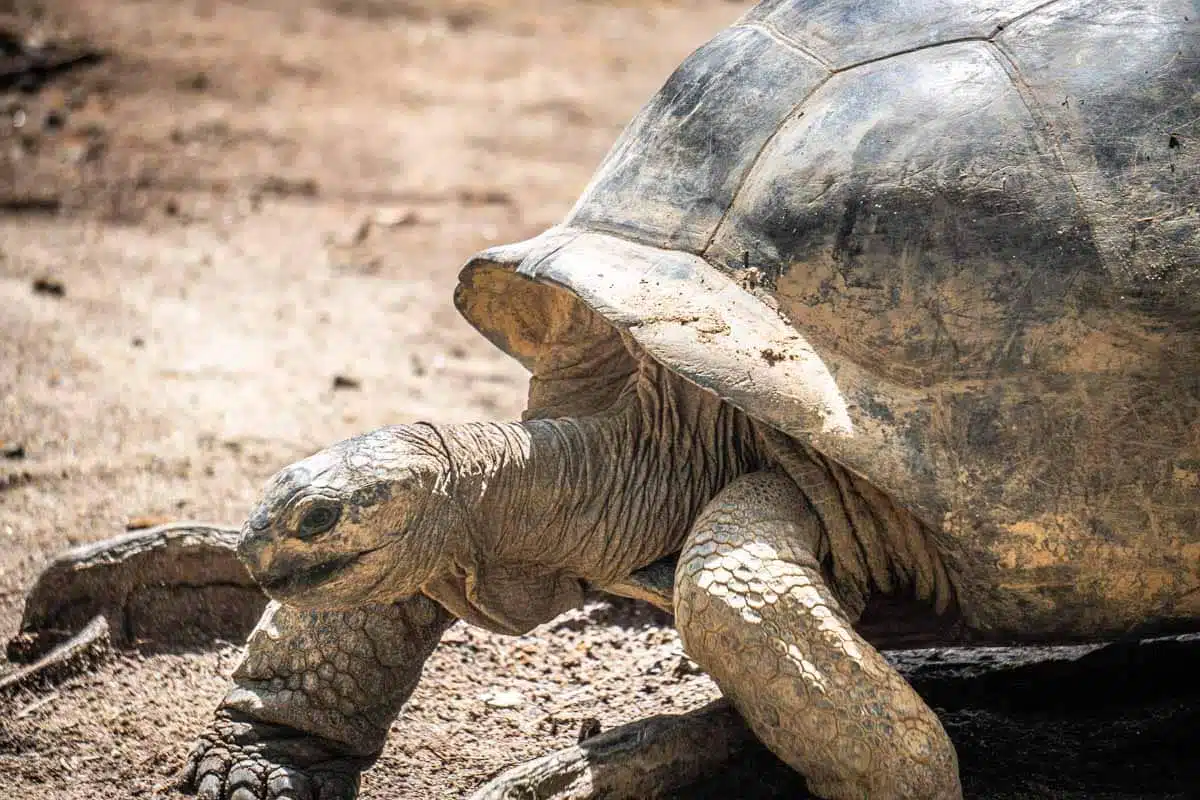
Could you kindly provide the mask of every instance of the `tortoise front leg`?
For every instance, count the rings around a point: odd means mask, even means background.
[[[200,736],[180,780],[181,788],[194,791],[204,800],[349,800],[357,795],[360,772],[374,762],[383,747],[389,727],[418,682],[424,663],[454,618],[435,602],[421,595],[388,606],[366,607],[349,611],[301,611],[272,602],[247,643],[247,656],[234,675],[235,686],[223,700],[209,729]]]
[[[765,745],[805,777],[812,792],[827,800],[909,798],[955,800],[962,797],[955,751],[938,719],[911,687],[856,631],[827,585],[814,554],[819,535],[818,518],[797,486],[781,473],[763,472],[739,477],[712,500],[695,523],[678,562],[675,592],[676,622],[686,651],[709,673]]]

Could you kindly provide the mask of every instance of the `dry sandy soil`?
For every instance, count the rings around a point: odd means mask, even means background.
[[[0,483],[0,638],[16,632],[24,592],[50,557],[64,548],[162,519],[241,520],[265,479],[279,467],[340,438],[389,422],[513,418],[523,406],[525,374],[461,322],[449,301],[458,266],[478,248],[535,234],[564,214],[622,125],[684,55],[742,12],[745,3],[557,0],[112,0],[0,1]],[[364,777],[364,798],[460,797],[505,766],[572,742],[588,717],[607,727],[645,715],[689,709],[717,695],[708,679],[690,669],[662,615],[632,606],[596,603],[522,639],[506,639],[458,627],[439,648],[377,767]],[[231,642],[209,653],[127,654],[53,689],[11,698],[0,712],[0,796],[34,798],[152,797],[173,774],[222,693],[240,651]],[[1168,696],[1149,698],[1133,718],[1141,748],[1086,752],[1103,784],[1061,782],[1062,729],[1049,724],[1041,737],[969,707],[948,718],[973,796],[1184,797],[1197,776],[1184,765],[1198,740],[1181,735],[1200,715]],[[748,759],[735,780],[690,796],[795,796],[803,785],[761,754]],[[19,48],[57,42],[62,69],[29,70]],[[491,708],[484,697],[493,690],[518,691],[525,701],[515,709]],[[1112,720],[1111,713],[1074,725],[1078,742]],[[1014,767],[1034,750],[1046,757],[1040,767]]]

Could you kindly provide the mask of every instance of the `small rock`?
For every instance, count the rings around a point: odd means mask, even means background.
[[[201,71],[194,74],[180,81],[179,86],[181,89],[199,92],[205,91],[212,85],[209,77],[206,73]]]
[[[68,161],[77,165],[97,162],[104,156],[107,146],[106,141],[107,135],[101,131],[97,133],[79,132],[67,135],[63,148],[64,157]]]
[[[0,452],[5,459],[14,460],[21,460],[25,459],[27,454],[24,445],[20,444],[9,445],[5,444]]]
[[[582,743],[598,735],[602,730],[601,725],[598,719],[593,717],[588,717],[581,720],[577,740],[578,743]]]
[[[35,294],[41,294],[56,297],[64,297],[66,292],[64,283],[57,279],[46,277],[36,278],[32,283],[32,289]]]
[[[253,188],[262,194],[267,194],[284,197],[295,196],[314,198],[320,194],[320,187],[316,180],[311,178],[289,178],[277,175],[268,175]]]
[[[141,348],[145,346],[145,341],[143,337],[139,336],[134,336],[131,341],[131,346],[135,348]]]
[[[373,216],[373,222],[377,225],[384,228],[406,227],[418,224],[421,220],[419,213],[414,209],[378,209]]]
[[[686,656],[680,656],[679,661],[673,671],[673,676],[678,680],[686,676],[703,674],[703,670],[696,663]]]
[[[126,531],[142,530],[159,526],[173,521],[172,518],[159,515],[142,515],[129,518],[125,525]]]
[[[361,381],[355,378],[342,374],[334,375],[332,386],[334,390],[356,390],[361,388]]]
[[[65,115],[62,111],[55,109],[48,110],[43,118],[43,129],[47,131],[59,131],[64,127],[66,120]]]
[[[523,696],[518,692],[513,690],[502,690],[485,694],[482,698],[487,706],[494,708],[516,708],[524,704],[525,700]]]
[[[515,206],[516,202],[512,195],[505,191],[494,189],[465,189],[458,192],[458,200],[462,205],[483,206],[491,205],[510,206]]]

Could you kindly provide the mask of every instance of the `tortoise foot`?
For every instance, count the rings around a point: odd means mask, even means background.
[[[658,716],[621,726],[588,738],[583,742],[507,770],[471,795],[471,800],[512,800],[535,797],[541,800],[584,800],[589,797],[611,800],[654,798],[693,784],[727,765],[745,748],[757,743],[737,713],[722,699],[687,714]]]
[[[205,800],[351,800],[358,795],[360,774],[374,759],[345,756],[334,743],[290,727],[263,722],[230,710],[222,710],[195,746],[174,787]]]
[[[153,646],[163,648],[209,646],[215,641],[243,641],[265,609],[267,599],[238,560],[234,549],[240,533],[239,529],[192,523],[175,523],[130,533],[72,549],[58,556],[39,577],[28,594],[18,636],[8,643],[8,659],[28,664],[74,636],[98,616],[106,618],[113,647]]]

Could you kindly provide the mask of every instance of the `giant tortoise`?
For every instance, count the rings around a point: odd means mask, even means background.
[[[441,634],[455,619],[518,635],[578,604],[589,586],[671,608],[687,653],[709,673],[758,738],[825,798],[960,798],[956,753],[937,717],[878,650],[905,643],[1091,641],[1200,627],[1200,8],[1194,0],[767,0],[690,56],[628,126],[564,222],[530,241],[483,251],[463,268],[454,303],[479,331],[533,374],[522,422],[386,427],[334,445],[277,473],[245,526],[237,552],[274,602],[252,635],[234,686],[193,754],[184,780],[206,798],[351,797]],[[559,796],[645,796],[654,790],[631,771],[601,788],[599,777],[557,783]],[[551,796],[550,783],[516,783],[511,796]],[[654,744],[661,760],[696,758],[667,741]]]

